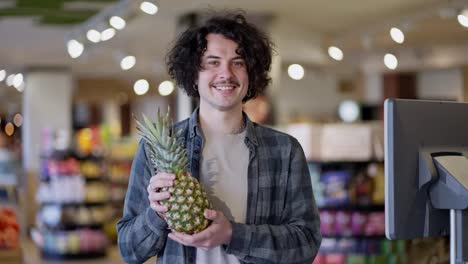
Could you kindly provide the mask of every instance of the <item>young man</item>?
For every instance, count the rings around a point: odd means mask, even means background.
[[[167,57],[168,73],[188,95],[200,98],[200,105],[189,118],[175,125],[175,131],[181,129],[190,161],[190,171],[206,189],[215,210],[206,210],[205,217],[213,221],[208,228],[192,236],[169,231],[163,215],[168,209],[159,202],[170,197],[170,193],[160,190],[173,184],[174,175],[155,172],[141,142],[133,163],[126,199],[123,218],[118,222],[119,246],[122,257],[127,263],[140,263],[157,254],[159,263],[311,263],[316,255],[321,242],[319,216],[313,195],[307,164],[302,149],[295,138],[251,122],[242,110],[242,104],[261,93],[270,82],[269,74],[272,52],[272,44],[268,38],[238,13],[211,18],[201,26],[190,28],[181,35]]]

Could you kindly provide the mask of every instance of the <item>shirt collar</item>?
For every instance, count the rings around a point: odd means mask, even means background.
[[[198,117],[199,113],[199,107],[197,107],[193,112],[190,117],[189,120],[189,126],[190,138],[192,138],[197,135],[198,136],[202,136],[201,128],[200,126]],[[245,126],[246,130],[246,139],[253,143],[254,145],[258,145],[257,136],[256,137],[255,127],[254,127],[256,124],[250,120],[245,112],[243,112],[243,116],[244,122],[246,122]]]

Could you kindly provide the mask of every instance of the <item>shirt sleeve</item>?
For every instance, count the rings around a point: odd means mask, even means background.
[[[289,172],[287,185],[285,206],[281,218],[281,224],[277,225],[273,225],[267,224],[257,225],[233,223],[232,238],[229,245],[225,247],[227,253],[236,255],[242,261],[246,263],[305,263],[310,264],[315,257],[321,244],[320,221],[318,210],[314,199],[310,176],[305,157],[302,149],[296,139],[292,138],[292,146],[288,172]]]
[[[123,216],[117,223],[118,237],[118,245],[121,256],[126,263],[142,263],[149,258],[161,253],[164,249],[168,234],[167,223],[157,215],[155,211],[150,208],[148,199],[147,186],[152,175],[152,171],[150,168],[150,164],[146,154],[144,141],[142,140],[139,145],[133,161],[125,200]]]

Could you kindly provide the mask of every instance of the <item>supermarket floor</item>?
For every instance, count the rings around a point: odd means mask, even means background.
[[[62,261],[58,261],[54,260],[54,261],[45,260],[41,259],[40,253],[39,249],[35,246],[33,242],[29,240],[27,240],[22,243],[23,251],[23,264],[84,264],[82,263],[91,264],[120,264],[124,263],[120,258],[118,250],[116,246],[114,245],[109,248],[107,252],[107,257],[103,258],[94,259],[88,260],[78,260],[74,261],[70,260]],[[145,262],[145,264],[153,264],[157,261],[154,257]]]

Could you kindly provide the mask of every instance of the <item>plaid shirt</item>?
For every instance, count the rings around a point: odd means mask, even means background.
[[[313,195],[310,176],[303,151],[297,140],[290,136],[251,122],[244,113],[246,125],[246,137],[244,141],[249,150],[247,214],[245,224],[232,222],[232,238],[229,244],[224,246],[226,253],[235,255],[242,263],[312,263],[321,243],[319,214]],[[133,162],[125,202],[123,217],[117,224],[119,249],[124,261],[130,263],[142,263],[150,257],[158,255],[157,263],[196,263],[196,248],[184,246],[166,237],[169,232],[167,223],[150,208],[146,188],[152,175],[156,174],[145,151],[145,143],[141,141]],[[175,131],[182,129],[180,141],[184,142],[190,161],[190,171],[194,177],[199,178],[201,153],[202,153],[203,139],[198,122],[198,113],[196,109],[190,118],[175,124]]]

